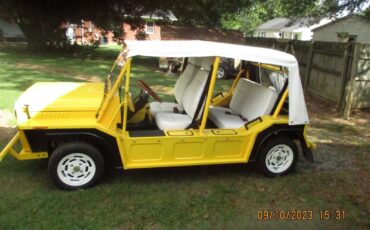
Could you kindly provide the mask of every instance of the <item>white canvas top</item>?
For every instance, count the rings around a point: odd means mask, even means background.
[[[181,41],[175,40],[177,41],[125,41],[127,45],[125,50],[127,53],[127,57],[140,56],[163,57],[202,57],[217,56],[255,62],[260,63],[269,64],[287,67],[289,72],[288,76],[289,82],[288,91],[289,89],[289,124],[292,125],[307,124],[309,120],[305,103],[301,81],[299,74],[299,68],[298,63],[295,57],[287,53],[271,49],[248,46],[206,41]]]

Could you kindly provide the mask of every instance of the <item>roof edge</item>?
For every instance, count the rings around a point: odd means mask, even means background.
[[[356,14],[352,14],[341,18],[339,18],[333,21],[323,25],[316,28],[312,29],[313,33],[314,31],[318,31],[326,27],[334,24],[338,22],[340,22],[349,18],[356,17],[360,19],[364,20],[368,22],[370,22],[370,19],[367,18],[361,15]]]

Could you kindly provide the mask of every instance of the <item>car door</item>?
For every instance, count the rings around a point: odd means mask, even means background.
[[[251,147],[250,137],[244,127],[239,129],[209,129],[205,130],[204,134],[200,134],[198,130],[168,130],[163,131],[155,130],[141,133],[141,135],[136,132],[127,132],[122,139],[122,144],[124,147],[124,160],[125,168],[139,168],[162,167],[199,165],[246,162],[248,151]]]

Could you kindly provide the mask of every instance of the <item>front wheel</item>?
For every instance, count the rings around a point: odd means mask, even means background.
[[[290,139],[286,137],[279,137],[273,138],[268,140],[262,148],[259,156],[257,164],[258,164],[258,169],[265,175],[269,177],[273,177],[281,175],[282,176],[288,174],[295,166],[298,159],[298,149],[295,143]]]
[[[94,146],[80,142],[74,142],[65,144],[55,149],[52,154],[49,161],[48,168],[49,174],[55,185],[64,190],[74,190],[81,189],[93,186],[103,175],[105,167],[103,158],[100,152]]]

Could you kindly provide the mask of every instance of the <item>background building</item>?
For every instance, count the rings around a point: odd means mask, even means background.
[[[324,19],[317,23],[309,26],[309,20],[311,19],[306,18],[300,19],[292,23],[289,18],[276,18],[259,25],[254,31],[253,37],[277,38],[284,39],[290,39],[303,40],[303,41],[312,39],[313,32],[312,31],[313,29],[323,25],[331,21],[328,19]]]
[[[370,20],[361,16],[355,15],[350,15],[345,17],[338,19],[332,22],[314,29],[313,30],[314,34],[313,36],[313,40],[318,41],[341,42],[347,42],[348,40],[352,40],[359,43],[365,43],[370,44]]]

